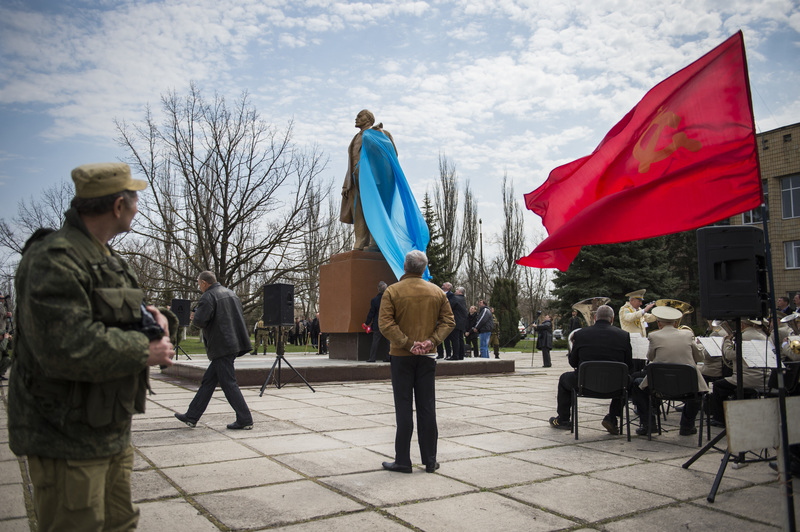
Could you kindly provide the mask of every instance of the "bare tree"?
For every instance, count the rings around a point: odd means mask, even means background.
[[[0,249],[3,249],[0,270],[3,284],[7,287],[2,294],[10,293],[14,274],[20,259],[21,252],[25,242],[37,228],[49,228],[58,229],[62,224],[64,215],[74,195],[73,185],[67,180],[62,180],[57,183],[43,190],[41,196],[20,201],[17,207],[17,214],[12,220],[0,219]]]
[[[260,304],[259,286],[285,279],[302,269],[303,244],[310,230],[307,221],[308,209],[318,209],[321,199],[312,193],[311,184],[327,164],[315,147],[303,151],[292,143],[292,122],[282,130],[267,123],[250,104],[246,92],[231,106],[218,94],[208,103],[193,83],[183,98],[174,92],[162,96],[163,121],[161,126],[148,108],[142,124],[133,125],[117,122],[120,144],[129,150],[128,161],[134,170],[144,174],[152,188],[140,202],[140,218],[133,232],[150,243],[145,247],[131,244],[126,249],[131,255],[155,260],[159,267],[152,278],[142,279],[143,285],[162,297],[193,294],[197,271],[212,270],[220,282],[238,293],[248,311]]]
[[[464,284],[468,291],[467,295],[468,301],[475,301],[480,287],[480,275],[479,241],[478,216],[477,205],[470,187],[469,181],[466,181],[464,191],[464,205],[462,217],[463,237],[458,253],[464,260]]]
[[[494,265],[497,277],[511,279],[519,282],[516,260],[522,256],[525,247],[524,224],[521,208],[515,198],[513,183],[508,184],[507,174],[503,176],[502,193],[504,220],[501,234],[498,240],[501,245],[501,255],[495,259]]]
[[[461,265],[463,256],[459,251],[463,246],[463,237],[458,217],[458,206],[459,202],[458,179],[455,166],[445,155],[439,154],[439,179],[438,186],[434,188],[434,208],[440,229],[443,247],[442,259],[443,257],[442,271],[457,272]]]

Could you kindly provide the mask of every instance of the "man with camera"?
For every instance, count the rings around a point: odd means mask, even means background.
[[[132,504],[130,477],[134,460],[130,439],[132,413],[143,413],[148,385],[148,365],[172,365],[173,350],[167,317],[152,306],[143,309],[143,294],[134,271],[107,244],[115,235],[127,232],[137,211],[138,191],[146,188],[146,181],[132,179],[129,166],[120,162],[83,165],[71,171],[76,193],[59,231],[38,229],[25,245],[15,279],[17,310],[16,314],[15,355],[10,378],[8,408],[9,445],[16,455],[27,455],[39,530],[134,530],[140,511]],[[146,317],[153,321],[144,331],[142,326]]]

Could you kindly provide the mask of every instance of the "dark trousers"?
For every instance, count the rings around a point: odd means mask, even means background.
[[[709,407],[713,419],[723,423],[725,419],[724,412],[723,402],[731,399],[736,399],[737,393],[737,385],[729,382],[723,378],[713,382],[712,387],[712,394],[709,400]]]
[[[542,353],[543,367],[551,367],[551,360],[550,349],[548,348],[542,348],[541,351]]]
[[[471,357],[479,357],[478,334],[474,332],[470,332],[472,333],[466,337],[466,345],[472,352]]]
[[[435,408],[435,375],[436,361],[426,356],[391,356],[391,374],[397,426],[395,445],[395,463],[411,466],[410,447],[414,427],[413,418],[413,406],[416,405],[417,421],[417,433],[422,461],[426,466],[436,463],[438,432]]]
[[[379,354],[384,361],[389,361],[389,342],[381,333],[378,329],[374,329],[372,333],[372,341],[370,350],[369,361],[376,361],[376,356]]]
[[[647,413],[649,405],[649,394],[647,390],[642,390],[639,385],[643,379],[637,379],[631,387],[631,394],[632,402],[635,404],[640,416],[641,425],[648,426],[644,420],[647,419]],[[696,418],[701,406],[700,399],[696,400],[689,400],[684,402],[684,408],[681,416],[680,427],[689,429],[694,427]],[[661,402],[658,400],[653,400],[653,410],[650,416],[650,421],[655,421],[657,410],[660,406]],[[652,429],[657,428],[653,425]]]
[[[573,389],[577,387],[578,375],[577,371],[564,372],[560,377],[557,390],[557,411],[559,422],[565,423],[571,421],[572,395]],[[622,398],[613,398],[610,403],[608,415],[613,417],[622,416],[623,408]]]
[[[234,362],[237,356],[233,354],[212,360],[203,376],[200,386],[186,413],[187,418],[193,421],[198,421],[204,412],[217,386],[221,387],[227,400],[236,413],[236,420],[239,424],[248,425],[253,423],[252,416],[239,388],[235,377]]]
[[[451,357],[455,360],[463,360],[464,356],[464,331],[455,328],[446,338],[444,341],[444,346],[448,357]]]

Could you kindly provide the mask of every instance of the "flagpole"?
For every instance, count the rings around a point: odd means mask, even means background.
[[[763,202],[763,190],[762,192],[761,218],[764,233],[765,253],[769,293],[769,308],[773,321],[773,340],[776,352],[779,414],[781,451],[783,456],[783,469],[780,473],[784,480],[783,485],[785,490],[786,506],[786,529],[790,532],[796,532],[796,518],[794,508],[794,498],[792,477],[790,468],[791,460],[788,437],[786,398],[786,393],[783,370],[781,360],[781,346],[774,293],[773,267],[766,206]],[[752,124],[755,125],[750,87],[749,72],[743,34],[740,29],[745,82]],[[756,167],[758,173],[759,181],[763,183],[761,173],[759,153],[757,144],[755,147]],[[753,130],[753,140],[757,143],[756,131]]]

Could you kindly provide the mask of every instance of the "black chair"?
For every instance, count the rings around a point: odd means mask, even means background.
[[[704,397],[707,392],[699,390],[697,372],[696,367],[688,364],[664,363],[654,362],[646,366],[648,398],[648,419],[651,419],[653,409],[654,399],[661,401],[668,401],[672,400],[683,401],[700,400],[699,416],[700,420],[698,446],[702,446],[703,430],[703,418],[705,410]],[[656,412],[658,435],[662,433],[661,425],[661,409],[657,407]],[[651,439],[652,425],[648,431],[648,439]]]
[[[625,419],[624,422],[620,411],[620,434],[624,423],[627,427],[627,440],[631,442],[630,425],[630,415],[628,401],[628,388],[629,384],[628,367],[625,363],[612,361],[588,361],[580,364],[578,372],[578,382],[572,393],[572,428],[576,441],[578,437],[578,397],[598,399],[608,399],[621,398],[625,411]]]
[[[786,391],[786,395],[790,396],[800,394],[800,361],[794,361],[790,362],[784,362],[783,366],[784,376],[784,386]],[[768,391],[765,395],[768,397],[778,397],[778,389],[777,369],[772,368],[768,384]]]

